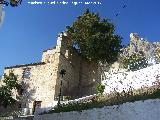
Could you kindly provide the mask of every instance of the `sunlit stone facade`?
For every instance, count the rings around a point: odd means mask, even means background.
[[[150,85],[155,81],[157,76],[158,76],[160,67],[157,65],[141,70],[133,72],[127,72],[120,67],[120,63],[116,62],[111,66],[104,65],[99,66],[93,62],[89,62],[85,60],[73,49],[69,49],[68,46],[70,44],[70,40],[66,33],[61,32],[58,36],[57,45],[53,48],[43,51],[42,58],[40,62],[30,64],[20,65],[5,67],[4,73],[8,74],[11,69],[18,77],[19,82],[23,85],[21,92],[20,99],[20,108],[30,108],[31,112],[34,112],[38,108],[48,109],[53,106],[57,104],[57,100],[59,93],[61,85],[61,79],[62,81],[62,96],[72,98],[72,99],[81,97],[83,96],[96,94],[96,85],[101,82],[106,85],[105,92],[109,93],[115,90],[119,91],[126,90],[131,86],[137,88],[139,88],[147,83]],[[131,38],[130,45],[123,49],[122,56],[127,56],[135,52],[144,51],[147,58],[151,58],[154,56],[156,49],[160,47],[160,43],[150,43],[141,39],[137,34],[132,33],[130,36]],[[66,73],[63,78],[59,74],[62,69],[66,69]],[[14,98],[17,98],[17,94],[15,91]]]
[[[62,92],[62,96],[67,97],[67,96],[71,98],[77,98],[88,95],[95,94],[96,92],[96,86],[100,79],[100,75],[98,73],[98,65],[93,62],[89,62],[85,60],[73,49],[72,50],[68,49],[68,45],[70,41],[66,34],[62,33],[58,35],[57,44],[55,47],[47,50],[43,51],[42,58],[41,62],[34,63],[30,64],[19,65],[7,67],[5,67],[4,73],[8,74],[10,70],[13,70],[14,74],[19,76],[18,77],[19,82],[23,85],[21,98],[22,97],[20,101],[21,103],[20,107],[25,108],[31,108],[34,112],[36,107],[44,108],[48,108],[55,105],[60,90],[60,86],[61,80],[62,79]],[[63,78],[59,74],[62,69],[66,69],[66,73]],[[16,92],[14,97],[16,98]]]

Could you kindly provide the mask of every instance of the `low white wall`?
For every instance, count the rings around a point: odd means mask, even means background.
[[[116,90],[118,92],[122,92],[123,90],[127,91],[131,88],[137,89],[145,86],[149,86],[147,87],[154,85],[154,82],[159,79],[160,81],[160,64],[156,64],[146,68],[132,72],[133,71],[126,72],[125,70],[117,71],[116,69],[112,69],[111,72],[109,72],[105,73],[107,78],[101,82],[105,85],[105,93],[109,93]],[[80,98],[73,100],[66,101],[62,101],[60,102],[64,104],[71,103],[81,103],[92,99],[92,98],[97,95],[96,94],[92,95]],[[37,114],[42,113],[46,111],[47,112],[51,109],[56,105],[57,105],[57,101],[53,101],[53,103],[49,104],[48,107],[44,108],[39,108],[35,114]]]
[[[133,103],[125,103],[121,105],[107,106],[106,106],[102,108],[96,108],[89,110],[85,110],[81,112],[77,112],[75,111],[71,112],[59,113],[48,114],[42,115],[38,115],[34,117],[34,120],[159,120],[160,118],[160,99],[155,99],[153,100],[147,100],[143,102],[144,101],[137,101]]]
[[[159,79],[160,81],[160,64],[158,64],[142,69],[132,72],[133,71],[126,72],[122,70],[123,71],[114,72],[114,71],[109,73],[105,73],[107,78],[101,82],[105,85],[105,93],[109,93],[115,90],[119,92],[126,91],[128,91],[130,87],[136,89],[146,86],[147,87],[148,85],[148,87],[153,85],[155,81]]]
[[[53,109],[53,107],[57,105],[58,101],[53,101],[53,102],[49,104],[44,108],[36,108],[35,111],[34,115],[40,114],[46,112],[51,111],[49,110]]]

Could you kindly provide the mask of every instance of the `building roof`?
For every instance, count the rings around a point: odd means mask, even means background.
[[[48,50],[52,50],[56,48],[56,46],[52,47],[54,48],[48,48],[50,49],[43,50],[43,52],[47,52]]]
[[[39,65],[43,65],[47,63],[43,62],[35,62],[37,63],[24,64],[17,65],[13,66],[5,67],[5,69],[17,68],[21,67],[34,66]]]

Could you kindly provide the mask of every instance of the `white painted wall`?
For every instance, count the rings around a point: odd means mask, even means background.
[[[128,91],[130,87],[137,89],[146,86],[152,86],[154,82],[155,82],[157,78],[160,80],[160,64],[158,64],[151,66],[137,71],[131,72],[133,71],[127,72],[125,70],[121,70],[119,71],[116,69],[115,68],[110,71],[113,71],[109,73],[105,73],[107,78],[107,79],[102,81],[103,84],[105,84],[105,93],[109,93],[113,91],[114,91],[114,89],[118,92],[122,92],[123,90]],[[73,100],[68,101],[64,101],[62,102],[63,104],[72,103],[82,103],[86,101],[90,100],[97,94],[92,95],[88,96]],[[56,104],[57,106],[57,101],[53,101],[48,107],[49,108],[42,108],[36,113],[43,113],[45,110],[46,112],[48,111],[54,107]],[[159,78],[157,77],[158,75],[159,77]]]
[[[35,111],[34,115],[40,114],[46,112],[51,111],[49,110],[53,109],[53,107],[57,105],[58,101],[53,101],[53,102],[45,106],[47,107],[43,108],[39,108],[35,109]]]
[[[74,112],[56,113],[52,114],[36,115],[34,118],[34,120],[159,120],[160,118],[160,99],[155,99],[153,100],[147,100],[143,102],[142,101],[138,101],[133,103],[125,103],[121,105],[107,106],[106,106],[102,108],[96,108],[89,110],[85,110],[81,112],[72,111]]]
[[[152,86],[155,81],[159,79],[160,81],[160,64],[156,64],[154,65],[153,65],[149,67],[139,70],[133,72],[131,71],[127,72],[123,70],[116,72],[118,71],[114,72],[114,71],[109,73],[105,73],[105,74],[107,78],[101,82],[105,85],[105,93],[109,93],[113,91],[114,91],[114,89],[119,92],[122,92],[123,90],[128,91],[131,86],[132,88],[136,89],[146,86]]]

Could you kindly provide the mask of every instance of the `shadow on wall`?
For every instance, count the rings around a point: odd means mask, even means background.
[[[9,114],[13,112],[14,111],[18,111],[19,107],[17,106],[19,106],[19,102],[18,101],[16,102],[10,106],[7,106],[7,108],[5,108],[2,106],[0,106],[0,116],[4,116]]]
[[[60,91],[60,87],[62,87],[62,95],[63,96],[69,97],[73,99],[88,95],[91,95],[97,93],[96,91],[96,87],[97,83],[100,83],[100,76],[98,73],[98,66],[96,63],[87,61],[80,56],[76,51],[74,48],[70,49],[68,47],[69,41],[67,36],[63,36],[62,34],[61,39],[61,43],[59,57],[59,62],[58,67],[56,84],[55,89],[55,97],[58,97]],[[66,74],[62,77],[60,74],[60,72],[63,68],[64,69],[66,70]],[[62,86],[61,85],[61,79],[62,81]]]
[[[34,115],[44,114],[49,112],[49,111],[54,109],[55,106],[56,108],[58,101],[54,101],[51,103],[46,107],[40,108],[35,109]]]
[[[20,95],[16,96],[19,101],[21,101],[20,107],[23,108],[29,108],[29,103],[35,101],[34,97],[33,97],[36,92],[36,88],[32,88],[31,90],[30,86],[32,85],[30,85],[31,83],[26,81],[29,79],[25,79],[27,80],[23,80],[22,79],[21,86],[18,92],[20,92],[18,94]],[[34,110],[33,111],[34,113]]]
[[[7,108],[5,108],[1,106],[0,107],[0,116],[5,116],[3,115],[7,116],[11,115],[16,116],[23,114],[22,112],[22,108],[29,108],[29,103],[32,101],[34,101],[34,98],[32,97],[36,91],[34,90],[36,89],[29,89],[29,85],[30,87],[29,83],[25,83],[23,80],[20,84],[20,86],[18,88],[17,93],[14,99],[16,99],[16,102],[10,106],[7,106]],[[28,112],[28,114],[32,114],[34,111],[32,110]]]

